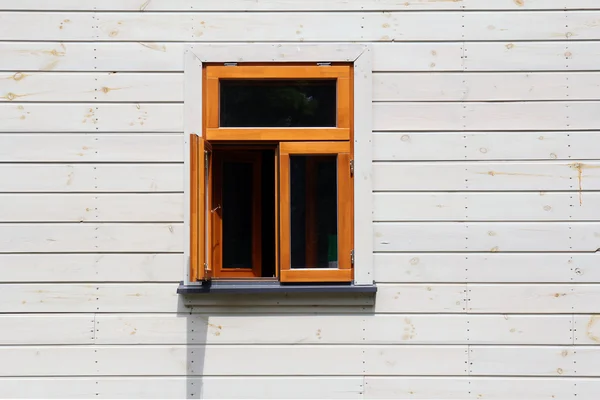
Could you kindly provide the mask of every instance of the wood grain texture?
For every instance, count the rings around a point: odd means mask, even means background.
[[[26,73],[12,72],[0,73],[0,82],[2,82],[2,93],[0,93],[0,102],[34,102],[39,101],[58,102],[62,101],[77,102],[183,102],[183,74],[153,73],[73,73],[39,72]]]
[[[73,163],[90,162],[183,162],[183,155],[181,149],[183,145],[183,139],[181,135],[137,134],[130,135],[116,134],[41,134],[37,135],[25,133],[0,135],[0,162],[69,162]]]
[[[593,100],[597,98],[595,94],[600,86],[600,75],[596,72],[501,72],[480,73],[476,72],[460,73],[378,73],[373,76],[374,101],[525,101],[548,100]]]
[[[560,190],[573,192],[573,196],[579,196],[578,191],[597,190],[599,174],[597,170],[599,165],[596,161],[586,162],[566,161],[544,162],[515,161],[515,162],[433,162],[420,163],[416,162],[393,163],[389,162],[375,163],[373,167],[374,190],[385,191],[480,191],[484,190],[507,191],[545,191]]]
[[[594,130],[598,125],[598,111],[600,104],[596,102],[575,102],[512,102],[484,103],[470,102],[465,104],[455,103],[375,103],[373,108],[374,112],[374,130],[385,131],[424,131],[471,130],[475,131],[486,130],[494,131],[547,130]],[[437,115],[434,120],[430,115]]]
[[[5,193],[18,192],[34,193],[39,192],[127,192],[131,193],[142,192],[181,192],[183,188],[183,166],[179,164],[38,164],[0,164],[0,190]]]
[[[111,72],[120,71],[149,72],[184,71],[184,59],[180,56],[184,51],[184,43],[170,42],[137,42],[133,43],[121,42],[112,43],[58,42],[0,42],[0,70],[15,72],[12,79],[19,80],[25,79],[28,72],[51,71],[98,71]],[[462,71],[462,46],[457,43],[433,43],[376,43],[372,44],[373,54],[373,71]],[[321,44],[308,45],[303,52],[306,61],[312,61],[319,58]],[[235,52],[242,58],[252,56],[256,51],[241,42]],[[342,43],[337,45],[337,52],[346,57],[352,56],[355,52]],[[297,56],[290,49],[288,53],[275,52],[283,58]]]
[[[57,13],[26,12],[0,12],[0,20],[5,29],[0,32],[0,40],[36,40],[45,35],[46,40],[79,41],[157,41],[161,40],[178,41],[190,40],[211,42],[218,41],[235,41],[242,37],[249,41],[434,41],[487,40],[541,40],[598,39],[600,30],[594,24],[597,11],[571,12],[568,19],[564,12],[532,12],[515,14],[507,12],[475,12],[464,15],[458,12],[422,12],[406,13],[389,11],[385,13],[345,12],[311,13],[293,12],[278,13],[276,18],[271,18],[270,13],[254,13],[251,19],[246,19],[245,30],[238,24],[245,14],[232,12],[199,14],[188,10],[184,13],[115,13],[105,12],[96,14],[81,12]],[[26,29],[25,21],[33,24]],[[432,25],[436,25],[439,29],[428,29]]]
[[[137,0],[121,0],[89,1],[82,3],[75,0],[60,0],[49,4],[41,0],[23,0],[16,4],[3,4],[1,10],[96,11],[142,11],[146,12],[163,11],[292,11],[381,11],[396,10],[400,11],[421,10],[550,10],[577,9],[598,9],[598,5],[592,0],[531,0],[521,3],[516,3],[511,0],[466,0],[451,2],[433,2],[426,0],[414,0],[403,2],[399,2],[391,0],[368,0],[357,4],[343,0],[308,0],[301,2],[293,0],[269,0],[255,3],[244,0],[225,0],[218,3],[199,3],[192,0],[155,0],[148,2]]]
[[[0,207],[0,220],[4,222],[145,222],[183,222],[183,196],[179,194],[97,194],[41,194],[0,194],[0,203],[4,206]]]
[[[16,282],[177,282],[181,280],[181,265],[183,261],[183,255],[175,253],[163,254],[58,254],[44,254],[23,253],[19,254],[0,254],[0,273],[5,283]]]
[[[513,160],[593,160],[597,158],[594,149],[600,135],[595,131],[560,132],[552,131],[516,131],[510,132],[378,132],[373,134],[374,159],[378,161],[447,161],[454,160],[458,161]]]
[[[599,348],[590,346],[581,346],[575,349],[566,346],[560,347],[548,347],[544,346],[528,347],[508,347],[483,346],[479,347],[473,347],[469,349],[471,366],[470,371],[472,375],[510,375],[533,376],[599,376],[598,365],[592,361],[598,354]]]
[[[34,343],[41,344],[93,344],[95,333],[94,315],[71,315],[59,314],[43,315],[30,314],[26,315],[4,315],[0,316],[0,341],[5,345],[26,345]]]
[[[478,223],[446,222],[414,223],[383,222],[374,224],[374,251],[389,252],[436,252],[470,251],[495,253],[500,252],[560,251],[567,252],[587,252],[594,253],[600,246],[600,224],[593,222],[584,222],[574,223],[558,222],[550,224],[546,223],[522,222]]]
[[[479,43],[473,42],[464,44],[466,57],[464,64],[464,71],[560,71],[564,70],[585,71],[594,71],[597,67],[595,61],[600,53],[600,41],[578,41],[572,40],[567,43],[555,42],[497,42]]]
[[[376,281],[382,283],[413,282],[417,283],[434,282],[516,283],[546,283],[583,282],[593,283],[599,279],[598,269],[595,267],[598,257],[595,253],[561,253],[557,252],[547,253],[456,253],[378,253],[374,254]]]
[[[459,193],[402,193],[387,192],[374,194],[374,221],[539,221],[600,221],[599,203],[600,199],[597,192],[588,192],[580,194],[571,192],[531,192],[471,193],[467,192]]]
[[[180,104],[80,104],[76,103],[66,104],[17,104],[0,103],[0,112],[1,132],[144,132],[183,132],[183,109]]]
[[[300,377],[296,376],[280,377],[269,376],[257,377],[177,377],[153,376],[151,380],[146,377],[64,377],[42,378],[31,377],[27,378],[0,378],[0,390],[12,398],[30,399],[35,398],[77,399],[94,397],[106,399],[135,397],[163,399],[175,399],[200,396],[207,398],[239,398],[245,396],[264,399],[283,399],[301,395],[304,399],[362,399],[363,377]]]
[[[0,253],[59,252],[165,252],[174,253],[183,251],[183,228],[181,223],[157,223],[137,224],[133,223],[111,224],[43,224],[0,224]]]
[[[491,284],[483,285],[469,284],[468,294],[470,300],[468,306],[469,312],[526,313],[592,313],[596,310],[594,304],[600,295],[599,286],[594,284],[568,284],[544,284],[530,285],[526,284],[508,285],[497,285]]]

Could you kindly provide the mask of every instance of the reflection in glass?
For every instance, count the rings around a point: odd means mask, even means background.
[[[337,109],[336,80],[314,80],[310,81],[292,80],[220,80],[220,127],[335,127],[337,122]]]
[[[291,268],[337,268],[338,257],[337,246],[337,156],[303,156],[291,155],[290,160],[290,174],[291,250]]]
[[[252,223],[253,213],[252,209],[253,189],[253,169],[252,164],[240,162],[224,162],[223,167],[222,210],[223,260],[222,268],[252,268]]]

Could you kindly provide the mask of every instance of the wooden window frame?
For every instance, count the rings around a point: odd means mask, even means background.
[[[262,244],[261,225],[262,210],[261,203],[261,192],[255,188],[260,188],[261,176],[261,161],[260,154],[253,152],[244,152],[238,150],[223,152],[215,150],[213,161],[213,180],[214,184],[212,194],[214,206],[211,210],[212,241],[211,252],[207,257],[212,260],[213,270],[212,278],[261,278],[261,248]],[[252,268],[224,268],[223,263],[223,255],[222,251],[223,233],[222,215],[223,211],[222,200],[223,164],[227,162],[241,162],[252,164],[253,171],[252,216]]]
[[[351,146],[349,142],[282,142],[279,147],[280,194],[280,259],[279,266],[281,282],[350,282],[353,278],[352,257],[351,253],[353,246],[353,226],[352,222],[353,210],[352,177],[350,165],[351,159]],[[290,195],[291,191],[290,180],[290,158],[294,155],[335,155],[337,160],[337,207],[338,269],[309,268],[291,269],[291,226]],[[306,221],[310,225],[310,219]]]
[[[212,146],[204,139],[195,134],[190,134],[189,138],[190,144],[190,265],[190,281],[207,280],[213,277],[212,261],[209,255],[212,247],[212,224],[208,222],[210,218],[210,212],[212,205]]]
[[[242,65],[233,67],[220,65],[210,65],[205,67],[206,106],[205,111],[205,129],[207,141],[287,141],[328,140],[351,140],[350,116],[351,68],[348,64],[342,65],[323,66],[313,65]],[[287,79],[313,80],[326,79],[336,79],[337,83],[336,127],[294,128],[279,127],[273,128],[256,127],[252,128],[222,128],[219,123],[220,115],[220,98],[219,81],[223,79],[264,80]]]
[[[371,49],[370,45],[337,43],[333,44],[298,44],[273,43],[269,44],[200,44],[188,45],[185,50],[184,121],[185,140],[184,165],[185,182],[191,182],[190,162],[191,133],[208,140],[202,109],[207,103],[203,81],[203,64],[244,62],[251,63],[284,63],[289,66],[299,63],[339,63],[352,63],[354,68],[348,80],[354,94],[348,109],[353,111],[350,126],[354,133],[352,144],[354,151],[354,174],[357,178],[353,189],[356,206],[353,214],[355,251],[354,256],[354,279],[352,283],[356,286],[373,286],[373,234],[372,211],[372,149],[371,145],[372,125],[372,64]],[[187,228],[184,233],[187,244],[184,248],[184,285],[190,286],[201,285],[201,282],[191,279],[190,257],[193,251],[190,237],[193,233],[190,228],[192,208],[190,206],[192,188],[191,184],[185,184],[185,202],[184,221]],[[331,135],[324,139],[307,136],[313,134],[314,130],[301,128],[304,132],[297,128],[298,137],[271,136],[279,140],[340,140],[340,137]],[[239,137],[223,135],[222,140],[239,140]],[[257,135],[257,140],[270,140],[266,137]],[[245,131],[244,139],[250,139]],[[228,134],[222,130],[219,134]]]

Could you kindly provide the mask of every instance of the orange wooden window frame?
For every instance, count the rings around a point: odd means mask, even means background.
[[[190,281],[206,280],[212,278],[212,272],[211,265],[209,261],[210,241],[209,242],[211,224],[207,223],[211,196],[211,184],[212,174],[210,170],[212,167],[212,148],[210,144],[194,133],[189,136],[190,142],[190,212]]]
[[[351,140],[351,94],[352,68],[348,65],[321,66],[315,65],[305,66],[295,65],[288,66],[260,65],[238,66],[209,66],[205,67],[205,110],[204,127],[206,140],[219,141],[243,141],[247,140],[292,141],[321,140]],[[260,127],[250,128],[220,128],[219,123],[219,112],[220,98],[219,79],[267,80],[272,79],[337,79],[337,126],[332,128],[321,127],[313,128],[264,128]]]
[[[261,195],[261,154],[255,151],[242,152],[238,151],[215,151],[214,156],[212,202],[215,208],[211,209],[212,241],[212,247],[211,252],[213,268],[213,277],[218,278],[254,278],[261,277],[262,271],[262,245],[261,224],[262,220]],[[227,212],[222,208],[223,172],[223,164],[229,162],[238,162],[250,164],[253,172],[252,211],[252,268],[223,268],[223,213]]]
[[[351,258],[353,231],[352,217],[353,213],[353,179],[350,168],[351,154],[350,142],[286,142],[280,144],[279,164],[280,178],[280,262],[279,264],[281,282],[345,282],[353,280],[353,274]],[[291,242],[290,177],[290,155],[333,155],[337,156],[338,253],[338,269],[317,268],[291,269]]]
[[[353,269],[350,256],[353,245],[353,180],[350,169],[353,151],[353,70],[350,64],[326,66],[298,64],[276,64],[266,65],[245,64],[238,66],[206,65],[203,69],[203,138],[194,134],[190,135],[191,155],[190,187],[191,191],[190,280],[195,281],[216,278],[234,278],[247,279],[261,276],[260,244],[256,247],[254,238],[261,240],[260,198],[253,200],[255,215],[259,215],[258,224],[253,223],[253,242],[254,256],[252,269],[221,269],[222,220],[216,205],[220,204],[222,165],[217,157],[213,157],[209,140],[222,144],[230,151],[247,151],[252,142],[257,149],[261,147],[275,148],[275,242],[276,276],[283,282],[345,282],[353,280]],[[219,128],[219,79],[333,79],[337,79],[337,128]],[[336,155],[338,171],[338,259],[338,269],[290,269],[290,261],[289,178],[289,156],[295,154],[305,155]],[[308,218],[307,222],[307,232],[313,228],[314,222]],[[256,183],[262,179],[259,168]],[[314,257],[307,248],[307,257]],[[260,196],[261,191],[253,190]]]

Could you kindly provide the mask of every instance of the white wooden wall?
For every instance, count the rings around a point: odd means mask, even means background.
[[[600,5],[597,0],[73,0],[0,0],[0,398],[219,398],[560,399],[597,400],[600,387],[600,298]],[[374,224],[375,272],[379,291],[374,309],[359,298],[334,306],[311,307],[302,296],[283,307],[259,296],[247,304],[237,297],[188,309],[175,292],[181,273],[183,242],[183,188],[182,119],[184,42],[374,42]]]

